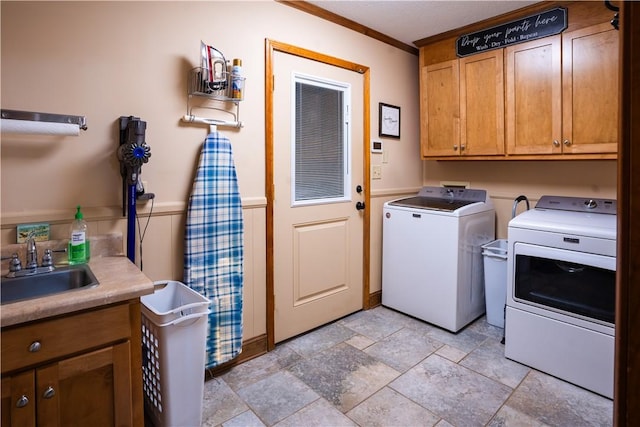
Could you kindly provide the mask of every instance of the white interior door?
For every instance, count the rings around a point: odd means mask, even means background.
[[[274,58],[273,129],[273,166],[274,198],[273,202],[274,296],[274,330],[276,343],[361,309],[363,305],[363,211],[357,209],[357,202],[364,203],[363,178],[363,76],[356,72],[277,51]]]

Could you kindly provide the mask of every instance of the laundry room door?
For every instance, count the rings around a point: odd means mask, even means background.
[[[274,325],[274,342],[279,342],[356,311],[363,307],[363,280],[364,190],[363,77],[361,73],[287,53],[276,51],[273,58],[273,257]]]

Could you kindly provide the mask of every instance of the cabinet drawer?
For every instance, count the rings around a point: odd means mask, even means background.
[[[54,319],[41,321],[23,326],[2,330],[1,355],[1,369],[2,373],[8,372],[37,364],[123,339],[128,339],[131,335],[129,303]],[[38,346],[39,342],[39,350],[29,349]]]

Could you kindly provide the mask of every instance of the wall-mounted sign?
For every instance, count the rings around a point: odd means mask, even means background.
[[[506,47],[510,45],[524,42],[561,33],[567,28],[567,9],[559,7],[534,15],[483,30],[461,36],[456,40],[456,49],[458,57],[462,57],[489,50]]]

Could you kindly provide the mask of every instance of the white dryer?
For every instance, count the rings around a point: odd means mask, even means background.
[[[436,187],[424,187],[417,196],[386,202],[383,208],[382,304],[386,306],[451,331],[456,332],[483,314],[485,309],[482,245],[495,239],[495,213],[493,205],[485,190]]]
[[[613,399],[614,389],[616,274],[617,230],[617,200],[544,195],[540,198],[534,209],[522,213],[511,220],[508,226],[507,289],[506,295],[505,352],[506,357]]]

